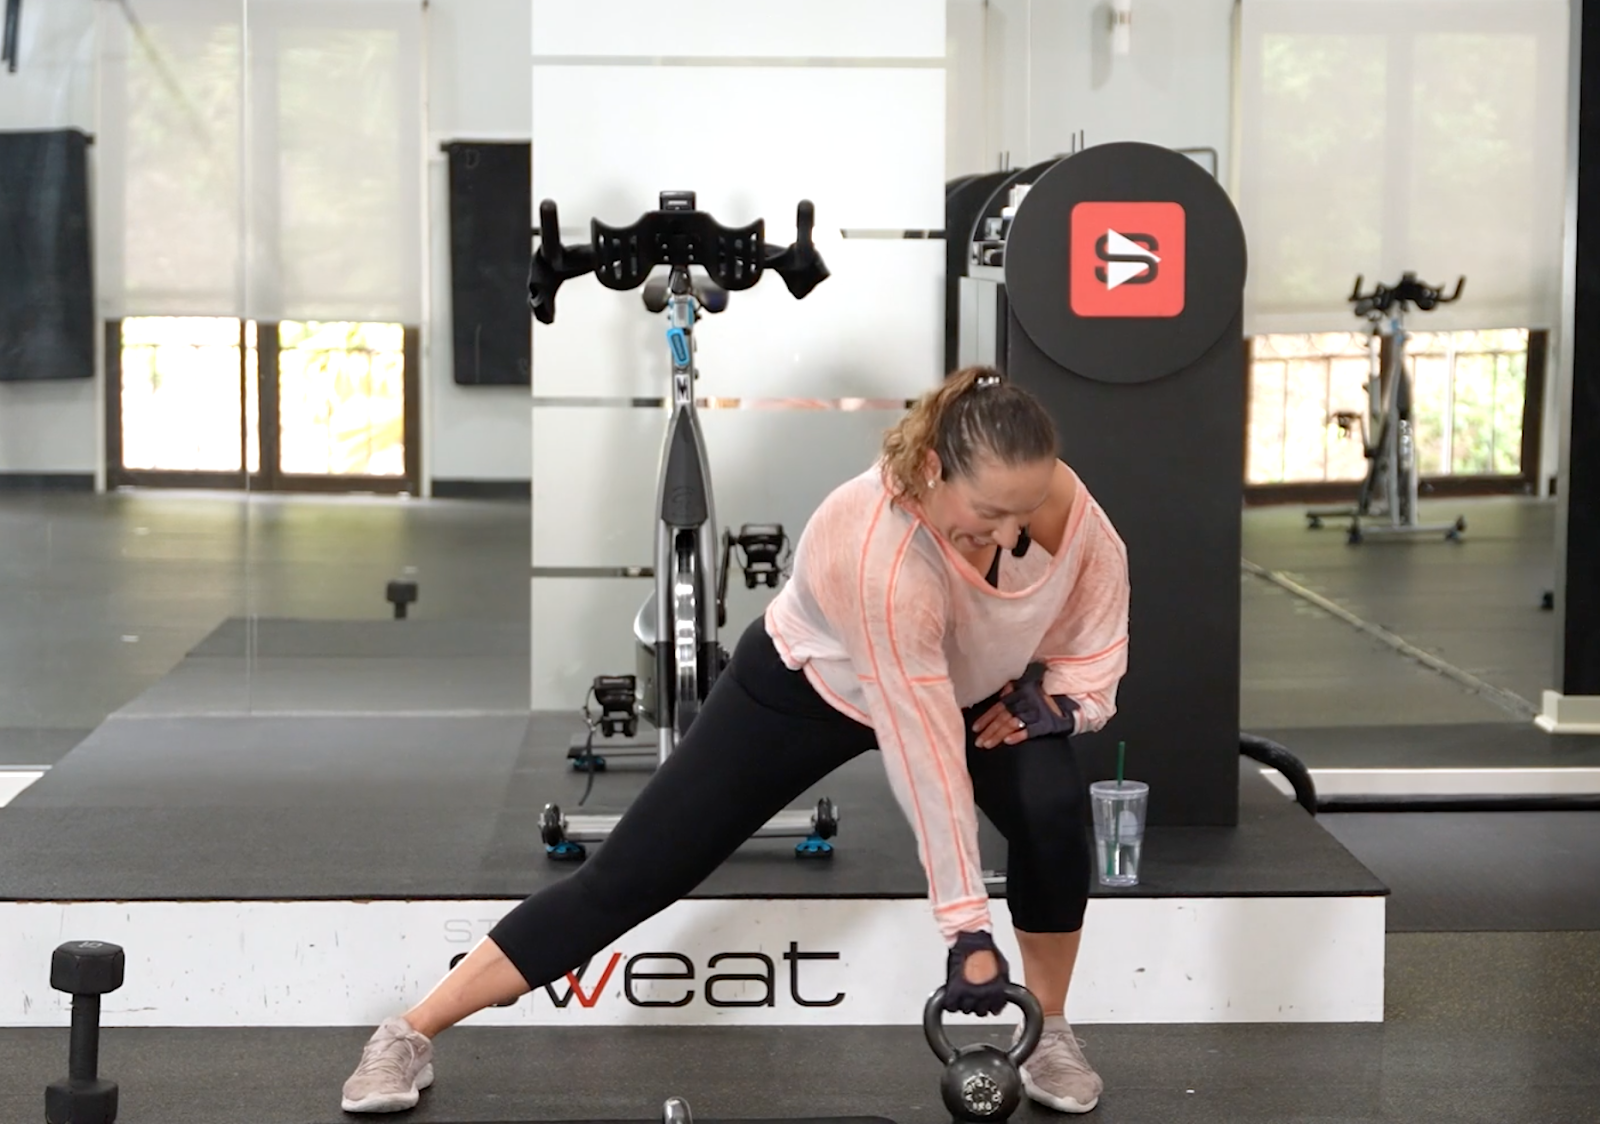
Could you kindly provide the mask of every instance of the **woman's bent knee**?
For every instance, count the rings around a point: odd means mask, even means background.
[[[1091,882],[1092,862],[1085,799],[1075,785],[1032,793],[1027,797],[1024,829],[1008,841],[1007,897],[1014,924],[1027,932],[1072,932],[1082,927]]]
[[[1087,878],[1081,884],[1041,885],[1030,891],[1014,892],[1008,888],[1008,904],[1014,929],[1029,933],[1071,933],[1081,929],[1085,920],[1087,901]]]

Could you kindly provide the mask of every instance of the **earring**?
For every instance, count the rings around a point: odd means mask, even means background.
[[[930,491],[935,487],[938,482],[937,478],[929,478],[927,483],[927,487]]]

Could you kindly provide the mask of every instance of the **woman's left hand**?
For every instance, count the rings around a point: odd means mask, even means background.
[[[976,721],[973,728],[977,735],[976,744],[980,749],[992,749],[1002,744],[1015,745],[1027,739],[1025,724],[1011,713],[1003,703],[998,702]],[[1062,711],[1054,699],[1046,695],[1043,701],[1058,717],[1062,717]],[[1015,688],[1014,682],[1009,682],[999,691],[1002,696],[1012,693]]]

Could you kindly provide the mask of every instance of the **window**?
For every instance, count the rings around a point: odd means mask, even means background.
[[[400,325],[349,323],[284,323],[279,326],[279,364],[280,468],[286,474],[317,475],[402,476],[405,471],[404,440],[404,381],[403,330]]]
[[[273,487],[280,477],[405,481],[415,465],[408,465],[407,449],[416,439],[408,430],[408,334],[402,325],[353,322],[264,324],[223,317],[140,317],[120,321],[120,386],[112,440],[114,477],[148,483],[188,483],[203,473],[205,486],[236,486],[241,467],[262,478],[253,486]],[[263,363],[277,375],[262,386],[257,375]]]
[[[1359,440],[1340,440],[1340,430],[1329,421],[1337,410],[1363,411],[1366,406],[1366,385],[1371,367],[1368,334],[1361,332],[1265,335],[1253,341],[1248,432],[1247,484],[1313,481],[1359,480],[1365,474],[1365,460]]]
[[[1256,485],[1359,481],[1367,471],[1361,422],[1345,428],[1332,419],[1341,411],[1367,417],[1376,338],[1364,332],[1259,335],[1252,343],[1246,484]],[[1408,333],[1406,357],[1412,380],[1419,476],[1523,476],[1523,433],[1528,394],[1529,330]]]
[[[1413,333],[1407,340],[1408,365],[1412,374],[1419,474],[1425,476],[1468,475],[1519,475],[1523,470],[1521,459],[1530,334],[1525,330]]]
[[[241,470],[241,432],[245,438],[247,468],[252,472],[259,471],[259,446],[256,328],[231,317],[144,317],[124,319],[121,324],[121,468],[144,471],[237,472]],[[241,373],[241,346],[246,350]]]

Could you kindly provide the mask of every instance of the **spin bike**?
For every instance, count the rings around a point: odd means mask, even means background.
[[[805,297],[830,274],[811,241],[815,210],[809,200],[798,204],[796,242],[784,248],[764,240],[764,220],[730,229],[697,208],[695,192],[661,192],[658,207],[628,227],[612,227],[594,218],[588,246],[563,246],[555,202],[540,203],[540,239],[530,269],[530,307],[538,323],[553,323],[557,291],[564,282],[591,272],[602,285],[618,291],[642,287],[646,310],[666,316],[671,380],[670,418],[664,438],[656,504],[657,522],[652,591],[635,619],[637,674],[597,676],[583,707],[590,735],[568,750],[575,767],[591,773],[605,768],[605,757],[594,752],[594,736],[634,738],[641,717],[656,729],[654,742],[622,744],[604,751],[608,756],[651,756],[664,763],[690,728],[729,656],[718,640],[718,628],[726,625],[726,584],[736,548],[748,588],[778,586],[787,539],[780,525],[745,525],[737,535],[724,531],[720,564],[709,466],[696,409],[695,325],[698,315],[724,312],[731,291],[753,288],[767,270],[777,273],[797,300]],[[574,862],[586,857],[585,843],[605,840],[621,817],[615,814],[567,814],[553,803],[544,807],[539,827],[549,858]],[[757,837],[800,837],[794,853],[801,858],[831,858],[839,815],[832,801],[823,797],[814,809],[781,812],[755,833]],[[667,266],[666,276],[650,277],[657,266]]]
[[[1368,467],[1354,507],[1307,510],[1308,528],[1319,529],[1324,518],[1349,518],[1348,541],[1357,545],[1370,535],[1432,534],[1457,542],[1467,527],[1463,516],[1448,524],[1418,523],[1418,491],[1411,379],[1404,360],[1407,335],[1403,319],[1413,303],[1422,312],[1459,299],[1466,279],[1460,278],[1451,296],[1418,281],[1415,273],[1407,272],[1394,288],[1378,283],[1370,294],[1361,293],[1362,277],[1358,276],[1351,297],[1355,314],[1369,321],[1371,373],[1366,386],[1368,397],[1367,417],[1355,411],[1338,411],[1330,419],[1346,438],[1358,429]],[[1381,342],[1386,335],[1390,341],[1388,371],[1383,370]]]

